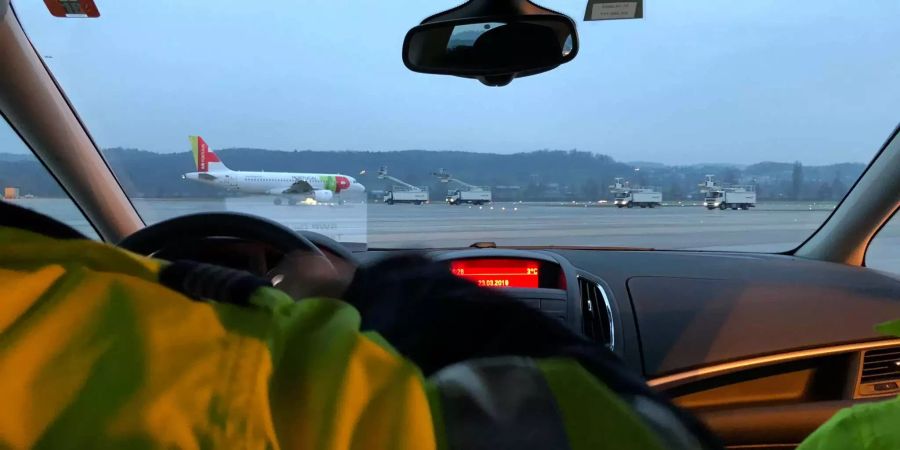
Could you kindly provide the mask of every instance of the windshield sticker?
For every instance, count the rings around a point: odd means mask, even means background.
[[[44,0],[44,2],[50,12],[54,17],[73,18],[96,18],[101,15],[93,0]]]
[[[587,6],[584,20],[589,21],[643,18],[642,0],[632,1],[602,0],[589,0]]]

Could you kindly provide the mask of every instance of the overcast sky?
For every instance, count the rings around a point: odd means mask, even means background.
[[[400,49],[405,32],[424,17],[459,2],[432,0],[166,1],[96,0],[103,16],[98,20],[52,18],[41,1],[14,0],[14,6],[34,43],[43,55],[102,147],[124,146],[163,152],[188,150],[188,134],[201,133],[213,148],[246,147],[279,149],[356,150],[446,149],[506,153],[544,149],[577,149],[608,154],[619,160],[670,163],[787,161],[800,160],[807,164],[869,160],[900,119],[900,1],[803,0],[702,1],[646,0],[644,20],[582,22],[586,0],[547,0],[541,3],[577,18],[583,47],[576,60],[551,72],[519,80],[504,88],[489,88],[471,80],[411,73],[401,64]],[[5,129],[0,132],[0,151],[14,146]]]

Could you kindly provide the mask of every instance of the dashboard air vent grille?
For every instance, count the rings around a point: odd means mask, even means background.
[[[871,350],[865,352],[861,377],[861,383],[871,383],[892,380],[900,380],[900,347]]]
[[[581,301],[583,320],[583,331],[585,336],[598,342],[601,342],[611,349],[614,347],[614,328],[612,317],[611,308],[608,297],[602,286],[592,281],[579,277],[578,279]]]

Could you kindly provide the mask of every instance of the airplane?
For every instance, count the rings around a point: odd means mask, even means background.
[[[189,136],[197,171],[183,174],[182,178],[232,191],[251,194],[275,195],[274,203],[279,206],[285,199],[290,205],[298,204],[298,198],[311,199],[317,202],[331,202],[335,195],[345,192],[365,192],[365,187],[352,177],[340,174],[295,173],[251,171],[233,171],[224,164],[200,136]]]

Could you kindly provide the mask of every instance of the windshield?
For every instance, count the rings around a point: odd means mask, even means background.
[[[481,240],[503,245],[558,245],[783,251],[795,247],[825,220],[897,123],[900,88],[898,2],[801,1],[703,2],[646,2],[643,19],[584,21],[585,0],[546,0],[540,3],[577,19],[580,47],[577,59],[556,69],[494,89],[469,79],[413,73],[405,68],[400,55],[405,33],[425,17],[456,5],[459,1],[266,1],[121,2],[96,0],[101,16],[95,19],[53,18],[42,1],[14,1],[15,10],[25,29],[72,102],[143,219],[149,223],[195,211],[244,211],[370,248],[466,246]],[[470,45],[464,29],[452,45]],[[722,198],[720,205],[705,204],[704,198]]]

